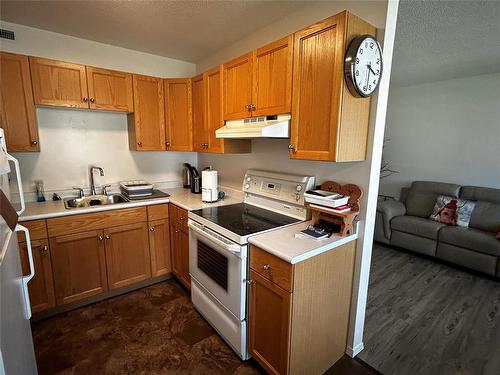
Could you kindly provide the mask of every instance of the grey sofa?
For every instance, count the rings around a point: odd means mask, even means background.
[[[409,188],[402,188],[400,200],[390,199],[379,202],[376,215],[375,234],[375,241],[392,245],[437,258],[462,266],[494,276],[500,277],[500,239],[496,239],[496,234],[500,229],[500,189],[476,187],[437,182],[421,181],[414,181]],[[471,217],[468,228],[449,226],[429,219],[438,195],[446,195],[459,198],[476,201],[476,205]]]

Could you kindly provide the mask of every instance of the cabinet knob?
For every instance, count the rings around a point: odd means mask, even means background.
[[[256,105],[254,104],[250,104],[250,111],[255,111],[256,107]]]
[[[150,227],[149,231],[150,229],[150,231],[154,231],[154,227]]]
[[[294,153],[296,150],[296,149],[295,145],[289,144],[288,149],[293,151]]]
[[[251,111],[251,106],[252,105],[249,104],[245,105],[245,109],[248,109],[246,110]]]
[[[250,279],[251,280],[247,280],[247,284],[249,285],[253,284],[254,281]]]
[[[110,236],[109,235],[105,235],[105,237],[108,241],[110,238]]]
[[[138,147],[139,146],[142,146],[142,142],[137,142]]]
[[[98,236],[98,240],[101,241],[103,240],[103,236]]]
[[[93,103],[95,102],[95,99],[94,98],[90,98],[90,102]]]
[[[165,143],[167,147],[170,147],[171,143],[170,145],[170,142],[166,141],[168,142]]]
[[[264,264],[263,267],[264,270],[269,270],[271,268],[270,264]]]
[[[31,143],[31,145],[36,146],[38,143],[38,141],[36,140],[32,140]]]
[[[82,100],[84,101],[82,102],[88,102],[88,98],[86,97],[85,96]]]
[[[175,233],[179,233],[179,232],[178,228],[176,231],[175,229]]]
[[[42,251],[47,252],[48,252],[48,247],[49,246],[45,245],[42,247]]]

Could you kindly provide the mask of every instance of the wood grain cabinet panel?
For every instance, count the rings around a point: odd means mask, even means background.
[[[222,117],[222,78],[223,74],[220,65],[204,73],[206,93],[206,124],[208,135],[208,146],[209,152],[219,153],[224,152],[224,144],[225,140],[216,138],[216,130],[222,127],[224,124]]]
[[[292,119],[291,132],[291,145],[290,158],[297,159],[336,161],[352,161],[365,159],[368,128],[370,98],[361,99],[355,98],[348,92],[343,78],[344,54],[349,42],[356,36],[364,34],[376,35],[374,27],[347,12],[343,12],[295,33],[294,38]]]
[[[151,277],[151,265],[149,247],[148,228],[146,223],[137,223],[106,229],[104,231],[106,254],[106,262],[109,288],[113,289],[139,282]]]
[[[249,107],[252,102],[252,53],[249,53],[223,64],[223,119],[227,120],[247,118],[251,116],[250,107]]]
[[[288,374],[290,324],[291,312],[291,294],[251,269],[250,274],[251,283],[249,289],[249,314],[248,318],[249,326],[249,349],[252,356],[271,374]]]
[[[187,222],[188,214],[187,210],[174,205],[170,205],[170,211],[171,215],[170,219],[171,237],[171,247],[172,271],[177,278],[186,288],[190,289],[191,282],[189,272],[189,238]]]
[[[65,236],[61,236],[50,238],[50,245],[54,282],[57,305],[67,304],[88,297],[102,293],[108,290],[106,267],[106,261],[103,230],[97,231],[89,231]]]
[[[141,151],[160,151],[166,149],[165,142],[165,120],[164,103],[163,80],[159,78],[133,74],[133,81],[134,114],[128,114],[129,144],[130,150]]]
[[[46,219],[41,219],[39,220],[35,220],[23,222],[20,223],[29,230],[30,238],[32,240],[39,240],[48,238],[47,232]],[[25,242],[26,240],[24,232],[20,231],[17,234],[19,242]]]
[[[132,74],[87,66],[86,69],[88,83],[89,103],[91,109],[127,112],[133,112],[133,95]]]
[[[192,105],[191,88],[191,79],[179,78],[181,79],[168,79],[164,80],[165,99],[165,107],[167,130],[167,150],[172,151],[192,151],[193,147]]]
[[[162,220],[157,220],[149,222],[149,239],[151,262],[151,270],[152,276],[158,276],[172,272],[171,260],[170,241],[170,231],[169,222],[166,218]]]
[[[31,81],[31,77],[28,57],[4,52],[0,52],[0,127],[4,128],[8,151],[13,152],[24,152],[28,151],[33,152],[40,151],[37,122]]]
[[[252,255],[250,261],[250,267],[257,272],[282,288],[290,292],[293,291],[293,265],[257,247],[252,246]]]
[[[287,113],[291,113],[292,79],[293,41],[293,36],[291,35],[282,39],[269,44],[256,50],[253,57],[253,75],[252,84],[253,88],[252,101],[256,108],[252,111],[252,116],[261,116]]]
[[[147,209],[148,221],[151,221],[164,219],[168,219],[169,215],[169,204],[167,203],[165,204],[160,204],[148,206]]]
[[[30,57],[30,62],[34,99],[36,105],[60,106],[76,108],[89,108],[86,73],[85,66],[77,64],[35,57]]]
[[[29,281],[28,286],[29,295],[32,313],[37,313],[56,306],[53,276],[49,244],[47,239],[41,240],[32,240],[31,243],[35,274],[33,278]],[[24,276],[29,274],[29,263],[26,242],[22,242],[19,247],[22,268]]]
[[[205,101],[206,99],[205,82],[204,75],[202,74],[192,78],[192,113],[193,135],[193,150],[199,152],[206,152],[209,145],[208,122],[206,118],[206,105]]]

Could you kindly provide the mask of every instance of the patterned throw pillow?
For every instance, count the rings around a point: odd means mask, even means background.
[[[449,225],[457,226],[468,227],[472,213],[475,207],[475,201],[464,200],[447,196],[440,195],[437,200],[430,218],[438,222]]]

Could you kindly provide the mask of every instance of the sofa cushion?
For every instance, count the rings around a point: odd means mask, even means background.
[[[438,233],[440,229],[446,227],[446,225],[434,221],[427,218],[423,218],[412,216],[399,216],[392,219],[391,224],[391,228],[395,230],[416,235],[434,240],[438,240]]]
[[[495,233],[500,231],[500,204],[484,201],[477,201],[473,212],[470,220],[469,227],[477,229]]]
[[[460,192],[460,198],[464,199],[480,201],[487,201],[493,203],[500,204],[500,189],[488,188],[483,187],[467,186],[463,186]]]
[[[414,181],[411,186],[411,190],[423,192],[433,193],[437,195],[445,195],[454,197],[458,197],[460,190],[461,186],[456,184],[444,183],[440,182],[424,181]]]
[[[424,218],[429,218],[433,211],[438,195],[438,194],[430,192],[421,192],[413,190],[410,190],[406,199],[406,211],[408,215],[413,216]]]
[[[439,235],[439,242],[442,242],[476,251],[482,253],[494,256],[500,256],[500,242],[495,237],[495,233],[487,232],[471,228],[453,227],[445,227],[440,230]]]
[[[430,218],[438,222],[449,225],[456,225],[464,227],[468,227],[473,212],[476,204],[476,202],[474,201],[440,195],[437,200]]]

